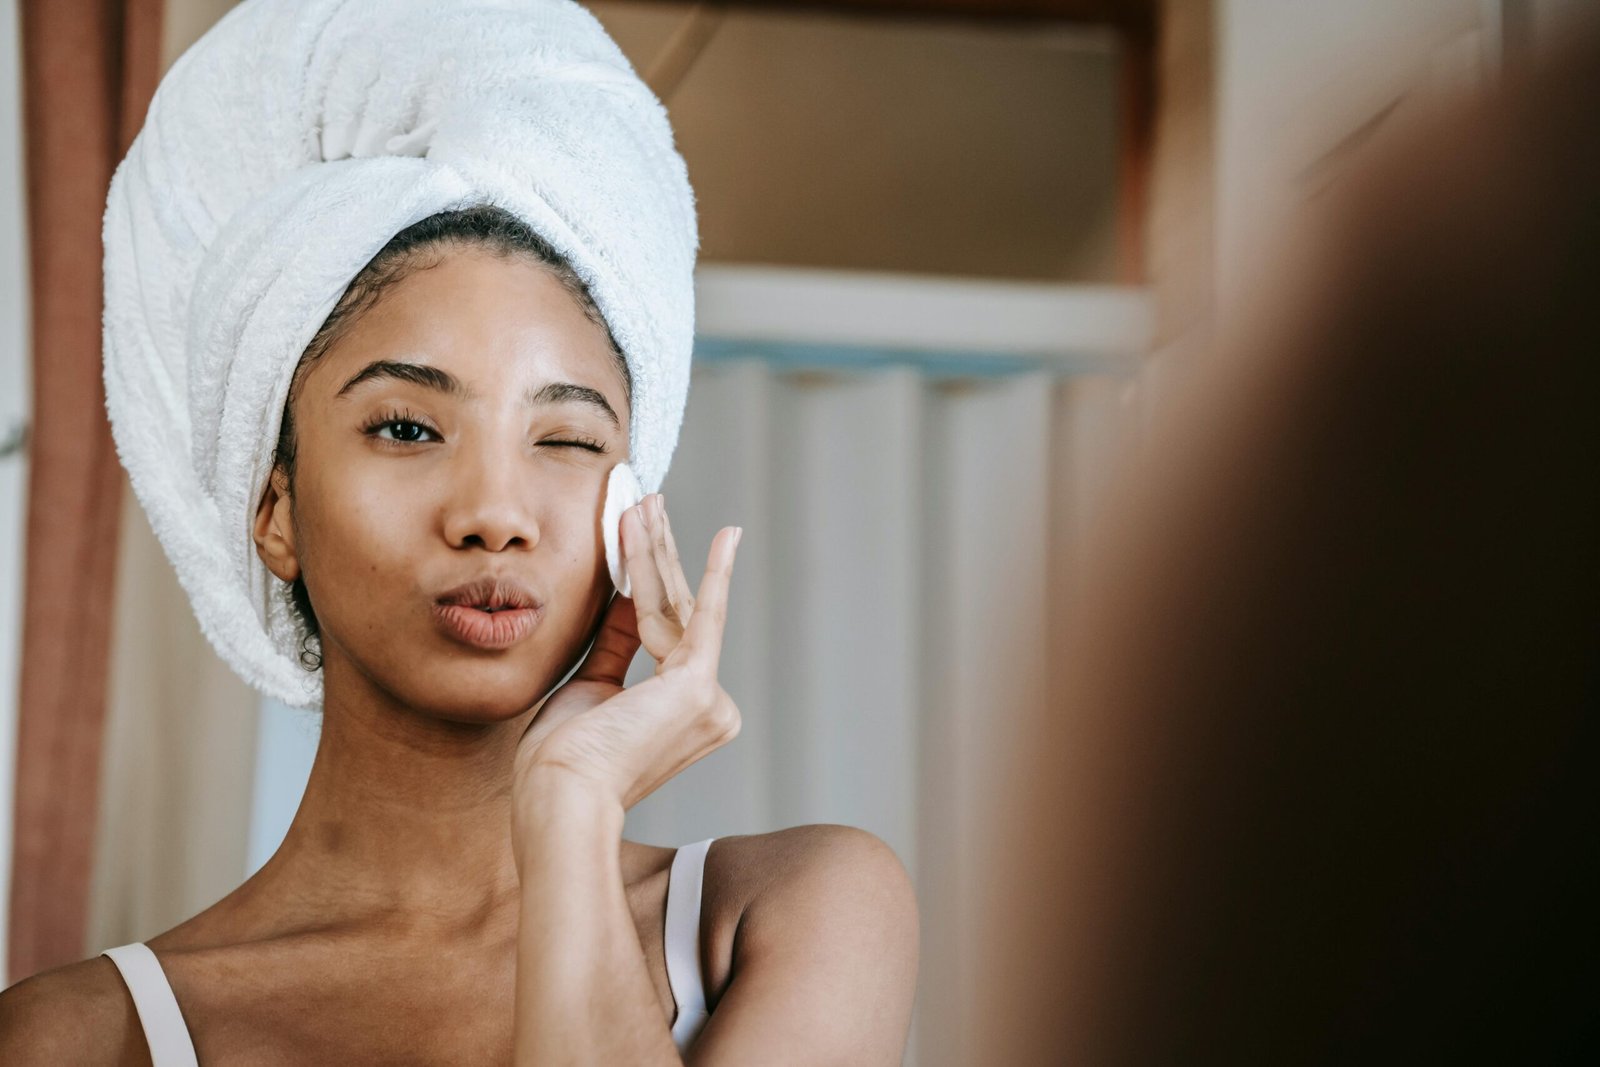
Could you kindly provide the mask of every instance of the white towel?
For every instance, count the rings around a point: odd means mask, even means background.
[[[286,393],[298,357],[352,278],[398,230],[440,211],[491,201],[515,213],[568,258],[586,283],[630,365],[634,383],[629,463],[644,493],[658,490],[675,449],[687,394],[693,331],[693,266],[698,243],[693,195],[664,110],[593,15],[568,0],[243,0],[177,60],[158,86],[143,127],[111,181],[104,221],[104,364],[107,405],[118,454],[210,642],[249,684],[295,707],[320,706],[321,676],[298,663],[302,634],[281,584],[258,559],[249,529],[266,481]]]

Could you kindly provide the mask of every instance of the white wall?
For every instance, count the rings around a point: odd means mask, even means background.
[[[244,877],[252,876],[275,853],[284,840],[306,789],[320,738],[321,713],[290,707],[270,698],[261,697],[256,734],[255,766]]]

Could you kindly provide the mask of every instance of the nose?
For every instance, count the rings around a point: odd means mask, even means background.
[[[531,480],[515,456],[483,447],[459,451],[444,521],[444,535],[451,546],[456,548],[479,547],[495,552],[511,549],[532,549],[539,541],[539,528],[534,512]]]

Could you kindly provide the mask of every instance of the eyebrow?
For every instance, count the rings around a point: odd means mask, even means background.
[[[381,359],[369,363],[339,389],[336,398],[342,398],[363,382],[388,379],[403,381],[439,392],[458,400],[471,401],[477,399],[477,393],[463,382],[445,370],[427,364]],[[602,393],[592,388],[571,382],[553,381],[536,388],[530,387],[524,394],[525,406],[539,406],[575,402],[592,407],[605,416],[617,430],[621,429],[620,419]]]

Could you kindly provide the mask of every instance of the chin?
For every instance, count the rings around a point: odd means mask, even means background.
[[[527,712],[539,702],[543,695],[543,690],[528,699],[517,697],[497,698],[495,694],[480,691],[468,694],[458,693],[431,695],[406,703],[417,711],[435,718],[462,723],[489,724],[510,721]]]
[[[499,662],[453,662],[423,669],[427,672],[420,676],[413,672],[411,677],[391,687],[391,691],[404,704],[420,712],[451,721],[478,723],[494,723],[512,720],[530,710],[546,696],[560,676],[551,677],[547,668],[504,659]]]
[[[508,649],[496,652],[466,648],[428,631],[420,634],[390,634],[388,643],[368,648],[352,648],[340,643],[338,656],[371,685],[383,691],[396,703],[432,718],[463,723],[487,724],[510,721],[538,706],[579,661],[586,650],[585,642],[552,629],[548,635],[536,634]]]

